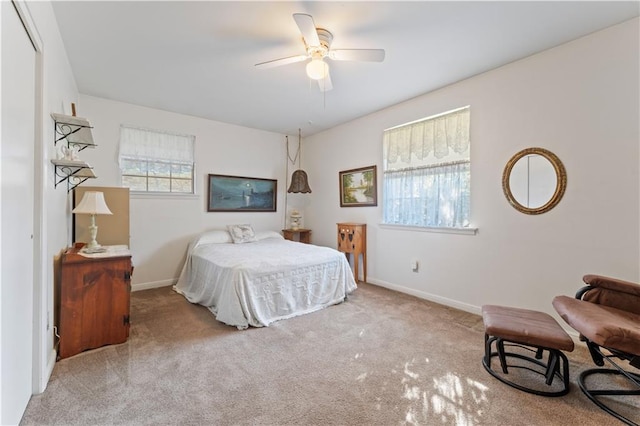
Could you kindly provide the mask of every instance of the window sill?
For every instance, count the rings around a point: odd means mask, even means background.
[[[161,192],[142,192],[130,191],[130,199],[171,199],[175,200],[182,199],[198,199],[200,198],[198,194],[173,193]]]
[[[379,227],[383,229],[389,229],[407,231],[427,232],[440,233],[452,234],[473,235],[477,234],[478,228],[455,228],[433,227],[423,227],[404,225],[388,224],[384,223],[380,223]]]

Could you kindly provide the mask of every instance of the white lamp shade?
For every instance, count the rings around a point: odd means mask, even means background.
[[[321,80],[325,78],[328,74],[329,70],[328,64],[321,59],[314,59],[308,63],[306,67],[306,70],[308,77],[314,80]]]
[[[111,215],[113,214],[108,207],[105,201],[103,192],[93,191],[86,191],[81,201],[76,208],[71,211],[76,214],[94,214]]]

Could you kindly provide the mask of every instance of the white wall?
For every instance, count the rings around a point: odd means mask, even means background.
[[[284,135],[252,129],[174,113],[89,96],[80,95],[78,115],[88,118],[93,126],[93,136],[98,148],[81,151],[80,156],[92,166],[98,178],[87,182],[90,186],[121,186],[117,157],[120,124],[125,124],[166,131],[196,135],[196,183],[198,196],[194,197],[176,196],[132,196],[130,208],[131,248],[135,267],[132,283],[133,289],[139,289],[173,284],[179,275],[189,241],[202,230],[225,228],[227,224],[250,223],[257,230],[281,230],[284,224],[284,210],[286,147]],[[277,212],[219,213],[207,212],[207,174],[217,174],[278,179]]]
[[[504,304],[552,312],[551,299],[558,294],[573,295],[582,284],[581,277],[588,273],[603,274],[636,281],[640,278],[639,217],[639,43],[638,18],[630,21],[391,107],[305,139],[303,166],[307,171],[314,191],[305,210],[307,225],[314,230],[315,243],[336,247],[336,222],[347,221],[368,223],[368,277],[371,282],[476,312],[482,304]],[[386,128],[467,105],[471,106],[472,224],[480,229],[475,236],[397,230],[381,227],[382,131]],[[565,165],[568,176],[567,190],[560,204],[548,213],[536,216],[519,213],[508,204],[501,187],[502,172],[510,157],[522,149],[536,146],[543,147],[555,153]],[[339,208],[338,171],[378,164],[379,207]],[[417,258],[421,266],[417,273],[411,272],[410,261]]]

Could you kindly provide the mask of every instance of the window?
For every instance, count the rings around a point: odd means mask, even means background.
[[[120,133],[120,146],[119,159],[122,176],[122,185],[130,188],[131,191],[154,193],[171,193],[194,194],[194,154],[195,136],[175,134],[152,130],[121,126]]]
[[[461,228],[469,227],[470,201],[470,139],[469,135],[470,109],[469,106],[386,130],[383,136],[383,223],[424,227]]]

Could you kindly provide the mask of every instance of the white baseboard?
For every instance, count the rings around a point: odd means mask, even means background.
[[[468,304],[429,293],[409,288],[373,278],[368,277],[367,282],[376,285],[407,294],[423,299],[458,309],[475,314],[481,315],[481,307]]]
[[[435,295],[425,292],[405,287],[394,284],[373,278],[368,277],[367,283],[376,285],[403,293],[408,294],[427,300],[475,314],[482,315],[482,311],[481,307],[472,305]],[[582,343],[579,338],[579,333],[561,321],[557,321],[561,326],[574,341],[576,347]]]
[[[170,286],[174,285],[177,281],[177,279],[167,279],[169,280],[164,280],[151,282],[141,283],[132,284],[131,289],[132,292],[163,287]]]

